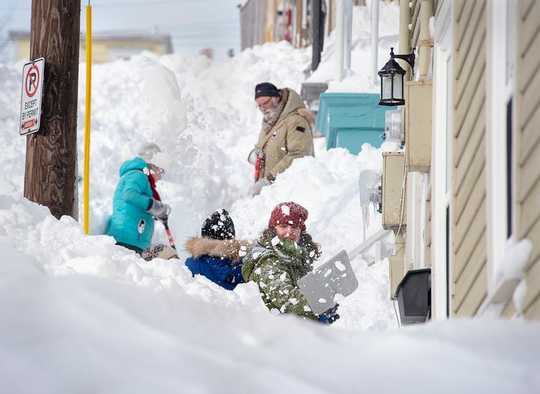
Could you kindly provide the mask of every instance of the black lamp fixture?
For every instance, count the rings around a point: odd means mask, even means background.
[[[404,76],[406,72],[395,59],[397,58],[407,61],[413,70],[414,68],[415,57],[414,50],[409,54],[405,55],[395,55],[391,47],[390,59],[378,73],[381,79],[381,98],[378,105],[390,106],[405,105],[404,94]]]

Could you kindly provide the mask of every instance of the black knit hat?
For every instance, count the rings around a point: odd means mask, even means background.
[[[259,97],[279,97],[280,93],[276,86],[271,83],[267,82],[263,82],[256,85],[255,90],[255,99]]]
[[[201,236],[208,238],[220,240],[231,239],[235,238],[235,229],[234,224],[229,214],[225,209],[221,209],[211,214],[205,221],[201,230]]]

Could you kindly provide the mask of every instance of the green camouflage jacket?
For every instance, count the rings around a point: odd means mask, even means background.
[[[243,259],[242,275],[246,281],[254,281],[258,286],[265,304],[270,310],[275,309],[282,313],[293,313],[300,316],[316,320],[319,317],[312,312],[305,298],[301,293],[297,285],[298,280],[312,270],[312,263],[314,259],[314,252],[302,247],[291,241],[280,241],[277,237],[271,238],[262,236]]]

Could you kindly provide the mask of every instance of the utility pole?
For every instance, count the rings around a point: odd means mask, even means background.
[[[312,29],[312,56],[311,71],[315,71],[318,67],[320,62],[324,36],[324,15],[322,11],[321,4],[321,0],[312,0],[311,5]]]
[[[344,26],[345,30],[344,45],[344,65],[345,75],[349,75],[351,71],[351,60],[352,38],[353,14],[353,5],[352,0],[344,0]]]
[[[378,69],[379,31],[379,0],[371,0],[371,27],[372,41],[371,39],[372,47],[372,80],[375,85],[378,85],[379,80],[378,73]]]
[[[39,132],[27,136],[24,197],[30,200],[48,207],[53,215],[58,218],[63,215],[75,216],[77,148],[77,106],[80,28],[80,0],[32,0],[30,58],[35,59],[41,57],[45,57],[45,74],[42,104],[41,126]]]
[[[345,45],[345,0],[337,0],[336,5],[336,12],[335,45],[336,66],[337,76],[338,81],[342,81],[344,77]]]

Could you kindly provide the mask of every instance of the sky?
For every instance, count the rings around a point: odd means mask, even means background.
[[[229,48],[233,48],[236,54],[239,50],[240,40],[239,11],[237,7],[239,0],[96,0],[91,2],[93,9],[93,28],[95,33],[115,31],[145,32],[149,33],[154,32],[171,34],[175,52],[182,54],[195,54],[202,48],[213,47],[216,58],[223,58]],[[29,30],[31,17],[31,0],[0,0],[0,35],[3,39],[9,30]],[[84,9],[88,0],[82,0],[81,11],[81,29],[84,30]]]

